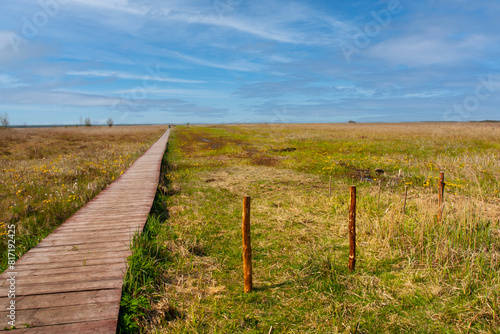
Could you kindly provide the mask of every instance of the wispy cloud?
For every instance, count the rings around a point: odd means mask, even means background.
[[[114,11],[137,15],[144,15],[148,13],[148,8],[143,6],[135,5],[131,5],[130,0],[108,0],[104,1],[98,0],[65,0],[60,2],[66,6],[73,5],[83,6],[87,7],[94,8],[105,11]]]
[[[404,36],[384,41],[371,48],[368,52],[369,55],[375,57],[385,60],[392,64],[414,66],[447,65],[453,65],[460,62],[476,58],[486,46],[490,45],[491,41],[488,37],[481,35],[472,35],[460,37],[452,36],[447,36],[434,30],[426,33]]]
[[[207,99],[214,99],[227,98],[227,93],[223,93],[212,90],[204,89],[191,89],[161,88],[159,89],[151,89],[146,92],[150,95],[154,95],[182,97],[194,97]],[[130,89],[120,90],[112,92],[121,96],[125,95],[137,93],[137,89],[134,88]]]
[[[210,67],[228,70],[232,70],[244,72],[259,72],[263,70],[262,65],[254,64],[246,60],[244,60],[228,63],[220,63],[193,56],[188,55],[180,52],[168,50],[164,50],[165,55],[179,59],[189,63]]]
[[[21,82],[17,79],[11,76],[7,75],[0,74],[0,88],[14,88],[24,86],[28,85],[26,84]]]
[[[167,19],[171,20],[184,22],[190,24],[194,23],[199,24],[212,25],[232,29],[261,38],[284,43],[305,44],[314,43],[314,41],[306,39],[302,34],[296,33],[282,29],[275,28],[268,25],[247,20],[240,20],[235,18],[229,17],[222,19],[215,16],[191,15],[184,13],[175,13],[167,16]]]
[[[65,74],[72,76],[95,77],[114,78],[136,80],[143,80],[149,76],[147,75],[141,75],[121,72],[117,71],[95,70],[90,70],[86,71],[70,71]],[[205,83],[205,81],[199,80],[192,80],[176,78],[164,77],[155,76],[154,79],[155,81],[166,82],[178,83],[195,84],[200,84]]]

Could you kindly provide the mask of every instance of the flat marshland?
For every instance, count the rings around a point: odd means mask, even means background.
[[[16,224],[16,255],[19,257],[45,237],[121,174],[136,158],[147,150],[151,144],[165,132],[167,126],[140,126],[120,127],[93,127],[4,129],[0,131],[0,217],[0,252],[1,256],[0,271],[4,270],[7,264],[6,237],[6,226]]]
[[[144,235],[135,239],[135,251],[124,289],[121,317],[121,332],[182,333],[500,333],[500,125],[492,123],[463,124],[423,123],[419,124],[266,125],[178,126],[172,133],[164,166],[162,182]],[[254,278],[254,292],[243,294],[241,230],[242,198],[245,194],[252,197],[251,213]],[[354,273],[348,273],[348,218],[350,185],[357,185],[357,264]],[[441,171],[445,173],[445,202],[442,220],[438,219],[438,178]],[[409,191],[403,212],[405,186]]]

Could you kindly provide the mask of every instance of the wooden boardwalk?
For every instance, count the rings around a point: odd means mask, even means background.
[[[152,205],[157,189],[161,164],[170,132],[170,128],[162,137],[121,176],[35,247],[18,260],[15,265],[15,298],[8,298],[10,270],[6,270],[0,277],[0,331],[9,326],[8,307],[13,299],[15,303],[15,323],[17,329],[9,332],[20,333],[78,333],[116,333],[117,322],[124,275],[127,267],[126,260],[131,253],[130,244],[134,233],[143,229]]]

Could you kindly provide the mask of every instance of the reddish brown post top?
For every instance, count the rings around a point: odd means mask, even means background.
[[[444,188],[445,184],[444,179],[444,172],[440,172],[439,187],[439,203],[440,205],[443,203],[444,199]]]
[[[243,222],[242,226],[243,236],[243,255],[244,277],[244,289],[245,293],[251,292],[253,287],[252,280],[252,255],[250,233],[250,205],[251,199],[248,195],[243,198]]]
[[[356,254],[356,186],[351,186],[350,189],[351,200],[349,214],[349,242],[350,246],[349,259],[348,268],[351,273],[355,270]]]

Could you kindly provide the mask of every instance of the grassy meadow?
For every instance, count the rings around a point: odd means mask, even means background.
[[[10,224],[16,224],[16,253],[18,257],[34,246],[120,175],[134,160],[148,149],[166,130],[166,126],[136,126],[132,127],[96,127],[25,129],[0,129],[0,219],[0,252],[2,256],[0,262],[0,272],[6,268],[6,251],[5,228]]]
[[[172,133],[164,163],[162,181],[144,234],[136,238],[131,265],[125,283],[121,314],[121,332],[174,333],[500,333],[500,125],[491,123],[465,124],[422,123],[418,124],[382,124],[178,126]],[[251,213],[254,278],[254,293],[243,294],[241,223],[242,199],[244,195],[252,196]],[[358,256],[355,273],[347,272],[349,185],[356,185],[358,190],[357,224]],[[445,172],[445,204],[442,222],[437,219],[438,178],[440,170]],[[408,189],[406,209],[403,213],[405,185]],[[333,185],[329,194],[329,177]]]

